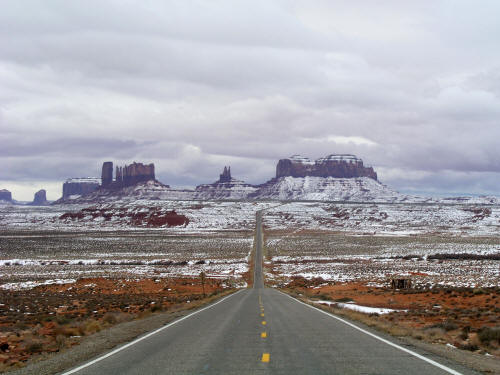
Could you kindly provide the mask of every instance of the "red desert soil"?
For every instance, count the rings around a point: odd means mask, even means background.
[[[196,305],[206,297],[215,295],[231,289],[222,280],[206,278],[203,286],[198,278],[141,279],[137,280],[94,278],[85,278],[71,284],[51,285],[39,286],[30,290],[12,291],[0,290],[0,371],[22,366],[30,359],[45,353],[59,351],[77,344],[81,336],[89,335],[114,324],[143,317],[157,311],[176,311]]]
[[[406,289],[401,290],[377,287],[370,287],[361,282],[329,284],[320,278],[309,280],[296,276],[285,288],[304,295],[308,298],[341,302],[351,301],[356,304],[364,306],[388,308],[398,310],[404,310],[381,315],[375,314],[365,315],[368,323],[395,334],[411,336],[421,340],[440,343],[448,343],[462,349],[500,356],[500,288],[434,288],[426,290]],[[344,310],[347,315],[361,315]]]
[[[64,221],[85,220],[83,219],[92,220],[98,218],[102,218],[106,221],[110,221],[113,217],[123,219],[128,225],[143,227],[161,227],[186,226],[189,224],[189,220],[186,216],[177,214],[175,210],[166,211],[157,207],[143,207],[138,211],[130,211],[126,208],[105,209],[94,207],[88,207],[76,212],[68,212],[61,215],[59,219]]]

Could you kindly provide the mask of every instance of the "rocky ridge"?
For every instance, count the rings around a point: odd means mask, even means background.
[[[155,180],[154,164],[147,165],[135,162],[127,166],[116,168],[116,176],[113,180],[113,162],[104,162],[102,169],[101,185],[96,186],[96,179],[79,181],[82,187],[91,184],[92,191],[65,199],[66,194],[56,203],[88,203],[111,202],[118,200],[131,201],[140,199],[151,200],[298,200],[370,202],[450,203],[498,204],[498,197],[429,198],[401,194],[378,181],[376,172],[370,167],[366,167],[361,159],[349,154],[332,155],[314,161],[298,155],[279,160],[276,169],[276,176],[262,185],[252,185],[232,177],[230,167],[225,167],[218,180],[213,183],[199,185],[194,189],[176,189]]]

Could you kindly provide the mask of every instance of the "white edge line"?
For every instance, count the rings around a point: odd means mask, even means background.
[[[417,353],[396,344],[364,329],[359,327],[356,325],[323,310],[303,302],[285,293],[278,291],[291,299],[299,303],[303,304],[324,314],[330,317],[338,320],[345,324],[350,326],[372,337],[389,345],[407,353],[431,364],[451,374],[456,375],[464,375],[458,372],[435,361],[425,357]]]
[[[210,308],[239,293],[248,289],[242,289],[234,293],[233,293],[210,305],[194,312],[170,323],[155,330],[120,347],[110,352],[82,365],[78,367],[63,373],[60,375],[68,375],[73,374],[104,359],[109,357],[135,344],[148,338],[153,335],[174,325],[192,316]]]

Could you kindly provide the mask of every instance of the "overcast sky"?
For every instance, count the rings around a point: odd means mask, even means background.
[[[59,199],[66,177],[100,176],[101,162],[109,160],[122,164],[134,161],[155,162],[158,180],[173,186],[189,186],[216,181],[224,165],[231,165],[233,177],[259,184],[274,176],[277,160],[297,153],[314,159],[333,153],[354,153],[376,169],[382,182],[402,192],[422,192],[430,195],[464,193],[500,195],[500,2],[496,0],[343,1],[217,0],[196,1],[132,0],[39,1],[5,0],[0,4],[0,188],[12,190],[14,199],[31,200],[36,189],[47,188],[49,199]]]

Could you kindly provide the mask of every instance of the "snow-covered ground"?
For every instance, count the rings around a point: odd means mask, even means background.
[[[256,212],[262,210],[266,236],[275,270],[282,276],[302,275],[308,277],[320,276],[330,280],[343,281],[366,279],[373,283],[384,284],[390,276],[410,274],[418,285],[442,285],[485,286],[500,285],[498,261],[485,258],[441,259],[431,257],[437,254],[461,254],[494,255],[500,253],[500,208],[499,204],[457,203],[335,203],[331,202],[223,201],[144,199],[142,193],[135,197],[130,195],[98,204],[71,204],[40,207],[8,205],[0,205],[0,277],[3,283],[39,281],[113,275],[143,276],[196,275],[203,271],[215,277],[240,277],[247,269],[247,257],[251,247]],[[188,225],[148,227],[148,223],[130,219],[155,214],[167,213],[173,211],[188,218]]]
[[[417,287],[443,286],[488,287],[500,285],[500,236],[467,237],[446,235],[392,236],[366,236],[326,233],[296,233],[288,234],[276,233],[267,236],[266,246],[268,277],[280,283],[283,277],[288,278],[295,276],[310,278],[320,277],[327,281],[341,282],[356,281],[368,282],[374,286],[389,286],[391,278],[410,278]]]
[[[343,308],[368,314],[386,314],[399,311],[403,310],[398,310],[386,308],[373,307],[358,305],[354,303],[346,303],[318,300],[320,301],[312,300],[310,302],[318,304],[322,304],[339,308]]]
[[[92,232],[80,233],[36,233],[38,232],[0,234],[0,287],[6,289],[14,289],[31,288],[38,285],[55,283],[61,280],[74,280],[85,277],[119,277],[132,278],[155,277],[197,276],[203,271],[210,277],[231,279],[238,283],[243,283],[242,274],[248,271],[248,256],[253,244],[252,233],[234,233],[174,236],[156,232],[133,231],[135,232],[102,233]]]
[[[140,224],[132,222],[130,218],[153,212],[167,213],[173,210],[189,219],[189,225],[174,227],[163,227],[155,229],[175,233],[195,233],[209,231],[254,230],[255,214],[258,210],[265,210],[264,221],[266,228],[274,230],[315,230],[338,231],[362,234],[403,236],[430,233],[445,233],[457,235],[498,235],[500,231],[500,205],[459,204],[365,203],[293,202],[285,204],[269,201],[147,200],[142,199],[132,200],[128,198],[112,202],[99,204],[59,205],[44,207],[35,207],[6,205],[0,206],[0,230],[24,229],[29,230],[90,230],[145,229],[148,223]],[[67,212],[78,213],[79,217],[60,217]]]

